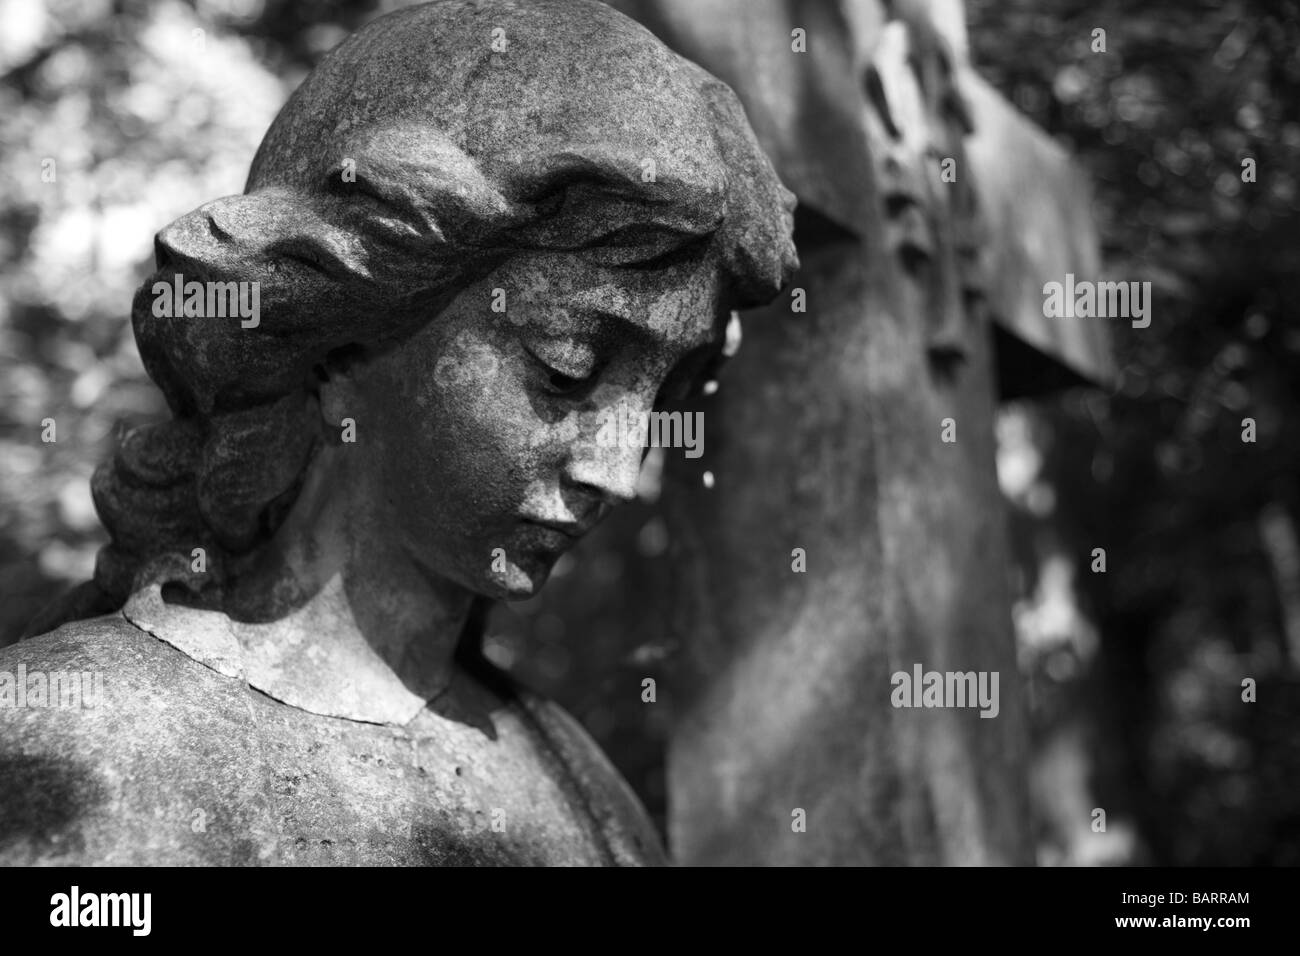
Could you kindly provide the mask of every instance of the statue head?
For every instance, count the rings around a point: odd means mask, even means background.
[[[209,583],[266,543],[313,474],[342,461],[375,497],[376,533],[396,535],[431,570],[483,596],[525,596],[541,586],[557,556],[633,490],[643,451],[597,442],[600,415],[615,403],[645,411],[691,385],[718,352],[728,313],[772,299],[796,266],[791,236],[793,202],[757,145],[739,103],[726,85],[671,52],[639,25],[599,3],[570,0],[459,0],[407,8],[375,20],[324,58],[284,107],[257,151],[244,194],[208,202],[156,235],[156,270],[135,295],[132,319],[146,369],[165,394],[173,419],[129,433],[92,481],[97,508],[112,537],[97,563],[96,583],[120,602],[161,557],[206,549]],[[211,306],[248,289],[257,315]],[[209,291],[180,314],[167,303],[178,288],[189,302],[192,282]]]

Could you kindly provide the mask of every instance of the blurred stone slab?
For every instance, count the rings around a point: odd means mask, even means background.
[[[635,18],[681,54],[705,67],[738,93],[751,124],[787,188],[836,223],[862,234],[869,231],[876,213],[862,185],[870,170],[870,156],[860,114],[861,88],[855,68],[855,52],[840,42],[826,42],[844,36],[844,15],[837,3],[790,4],[787,0],[608,0],[614,7]],[[855,5],[864,17],[883,22],[883,13],[875,2]],[[794,52],[795,30],[803,30],[807,53]]]
[[[1115,377],[1109,319],[1044,317],[1044,283],[1063,282],[1069,273],[1079,280],[1096,281],[1100,276],[1100,242],[1092,208],[1092,189],[1085,175],[1054,140],[1025,119],[1004,98],[969,69],[960,73],[960,86],[971,107],[974,131],[965,144],[987,234],[992,237],[983,254],[987,296],[996,322],[1044,356],[1056,360],[1084,380],[1108,385]],[[1048,389],[1054,382],[1050,369],[1016,368],[1015,381],[1002,382],[1004,394],[1034,394]]]
[[[889,18],[876,0],[794,4],[779,0],[611,0],[614,6],[634,16],[680,51],[726,81],[742,99],[757,134],[785,182],[804,205],[863,237],[869,237],[881,213],[868,199],[863,179],[872,175],[872,153],[864,123],[865,79],[861,65],[876,58]],[[1057,143],[1030,122],[968,67],[965,24],[959,0],[913,0],[898,4],[894,23],[906,26],[916,47],[928,50],[941,43],[957,76],[957,88],[974,130],[965,143],[970,175],[985,224],[982,265],[994,321],[1042,355],[1079,376],[1062,376],[1050,364],[1038,369],[1017,360],[1013,380],[1001,384],[1005,395],[1029,394],[1088,381],[1105,384],[1115,375],[1108,327],[1097,319],[1047,319],[1042,316],[1043,284],[1073,272],[1077,278],[1098,278],[1099,245],[1087,179]],[[794,52],[795,30],[804,30],[805,53]],[[958,168],[958,183],[969,172]],[[893,105],[905,114],[908,103]]]
[[[736,89],[765,148],[802,205],[795,218],[806,312],[793,309],[793,297],[744,315],[745,345],[723,374],[721,391],[701,402],[710,432],[703,460],[668,459],[664,497],[675,584],[649,597],[671,610],[670,630],[685,658],[672,686],[678,706],[668,765],[670,845],[679,862],[711,864],[992,864],[1030,861],[1023,759],[1025,735],[1009,610],[1005,516],[994,467],[993,418],[998,392],[992,318],[1009,310],[987,272],[983,251],[1003,239],[979,217],[982,195],[966,146],[977,120],[958,86],[963,61],[923,3],[844,2],[798,5],[770,0],[620,0],[617,5]],[[999,717],[984,720],[972,709],[899,709],[891,705],[891,676],[919,664],[926,669],[999,672],[1001,695]],[[956,159],[956,181],[938,176],[944,158]],[[807,572],[793,570],[795,548],[806,554]],[[941,440],[945,420],[954,424],[956,441]],[[959,3],[938,4],[950,19]],[[801,30],[807,53],[795,51]]]
[[[1087,177],[1059,144],[1017,110],[970,67],[967,29],[961,0],[903,0],[916,11],[914,19],[930,23],[945,40],[957,64],[957,86],[972,118],[972,132],[964,144],[988,242],[981,257],[986,291],[994,323],[1008,334],[996,334],[1000,396],[1007,398],[1038,394],[1082,384],[1110,385],[1116,374],[1109,327],[1101,321],[1074,317],[1049,319],[1043,315],[1043,285],[1072,273],[1079,279],[1100,279],[1100,240],[1092,208],[1092,189]]]
[[[667,593],[683,653],[677,722],[668,759],[670,845],[679,862],[711,864],[926,865],[1023,863],[1029,860],[1022,769],[1023,730],[1004,575],[1005,529],[993,462],[993,366],[987,338],[977,337],[963,375],[949,387],[933,385],[921,325],[891,302],[898,294],[857,241],[800,242],[804,267],[796,281],[810,296],[806,316],[775,306],[746,316],[746,342],[715,397],[705,403],[711,446],[699,463],[670,459],[666,501],[677,582]],[[890,706],[891,674],[917,665],[944,670],[997,671],[1002,677],[1000,715],[989,721],[972,710],[899,710]],[[956,417],[958,442],[940,442],[940,421]],[[807,553],[807,573],[792,572],[794,548]],[[713,472],[713,489],[702,487],[698,467]],[[799,809],[806,815],[807,831],[792,828]]]

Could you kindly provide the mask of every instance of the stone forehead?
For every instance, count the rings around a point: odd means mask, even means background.
[[[715,119],[702,89],[723,84],[673,52],[639,24],[595,0],[446,0],[400,10],[372,21],[324,58],[285,106],[267,134],[250,175],[250,188],[273,184],[304,185],[340,159],[339,151],[367,139],[367,131],[395,125],[418,126],[475,158],[489,177],[495,166],[517,167],[533,156],[571,149],[605,151],[633,164],[652,159],[659,174],[682,180],[715,180],[721,160],[713,132]]]

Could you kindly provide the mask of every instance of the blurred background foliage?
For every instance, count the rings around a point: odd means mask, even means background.
[[[1153,282],[1155,305],[1149,329],[1115,325],[1120,376],[1113,393],[1079,392],[1003,411],[999,473],[1012,504],[1021,598],[1014,609],[1023,667],[1030,679],[1036,803],[1040,810],[1040,855],[1047,860],[1231,865],[1300,863],[1300,550],[1295,523],[1300,507],[1300,328],[1293,313],[1300,281],[1300,7],[1292,0],[1146,0],[1142,3],[1008,0],[967,0],[972,59],[979,72],[1074,155],[1093,181],[1109,277]],[[1096,840],[1078,810],[1107,809],[1109,840]],[[1241,680],[1258,682],[1258,703],[1243,705]],[[1092,573],[1092,548],[1106,548],[1106,574]],[[1106,30],[1106,53],[1092,53],[1093,30]],[[1244,418],[1256,421],[1257,442],[1242,442]],[[1243,182],[1243,159],[1255,159],[1255,182]]]
[[[1299,285],[1300,8],[1294,0],[1244,2],[967,0],[973,63],[1003,94],[1071,151],[1093,179],[1110,275],[1155,283],[1155,321],[1145,330],[1118,328],[1118,385],[1005,406],[998,423],[1000,477],[1010,505],[1015,551],[1015,627],[1030,695],[1037,839],[1042,863],[1300,864],[1300,427],[1300,327],[1289,313]],[[15,638],[37,609],[90,574],[102,538],[87,483],[121,428],[160,417],[165,408],[141,369],[127,317],[132,292],[148,271],[156,229],[207,200],[240,191],[255,148],[276,110],[321,54],[393,2],[250,0],[0,0],[0,603],[0,645]],[[487,653],[569,707],[606,748],[663,823],[662,744],[671,712],[662,608],[636,608],[640,582],[664,572],[666,532],[647,504],[631,506],[561,563],[543,596],[495,612]],[[641,680],[659,677],[659,705],[641,703]],[[1258,704],[1241,703],[1242,677],[1258,681]],[[1092,807],[1108,811],[1104,836],[1090,829]],[[1106,548],[1106,574],[1090,571],[1095,547]],[[1257,442],[1241,442],[1244,417],[1257,421]],[[1091,52],[1093,29],[1106,29],[1106,53]],[[39,440],[45,418],[55,419],[57,442]],[[1256,160],[1256,182],[1242,182],[1242,159]]]

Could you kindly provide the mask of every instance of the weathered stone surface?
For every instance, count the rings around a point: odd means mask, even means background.
[[[580,728],[556,708],[520,691],[482,661],[478,647],[488,600],[528,597],[543,585],[557,558],[633,492],[643,449],[601,437],[610,416],[639,414],[695,384],[719,351],[729,310],[768,302],[793,270],[792,197],[779,183],[729,89],[608,6],[571,0],[485,0],[413,6],[375,21],[325,58],[279,114],[254,161],[245,194],[208,203],[158,233],[157,271],[136,294],[132,318],[147,370],[166,394],[173,420],[134,433],[94,477],[95,502],[113,538],[96,566],[95,595],[80,591],[71,613],[114,609],[3,650],[0,669],[55,670],[67,662],[95,666],[110,689],[101,709],[0,708],[11,757],[33,773],[0,774],[0,810],[12,824],[0,851],[13,861],[112,862],[654,863],[664,858],[636,800]],[[203,285],[237,289],[239,315],[205,305]],[[208,830],[185,829],[194,810],[210,815]]]
[[[237,678],[225,676],[134,626],[117,614],[65,626],[48,635],[0,650],[0,671],[16,672],[20,663],[54,672],[103,672],[103,696],[90,707],[0,707],[0,864],[127,865],[284,865],[651,864],[664,862],[657,837],[632,794],[588,737],[560,709],[522,690],[511,689],[490,704],[494,737],[427,709],[403,727],[317,716],[271,699]]]

